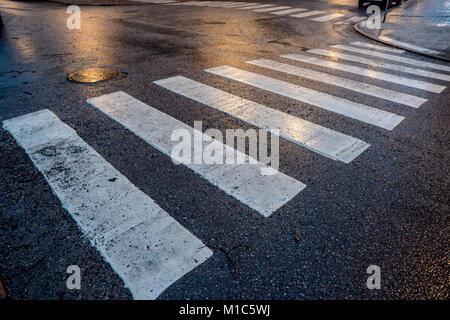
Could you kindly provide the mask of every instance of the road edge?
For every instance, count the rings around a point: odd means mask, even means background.
[[[362,30],[359,26],[361,23],[365,23],[368,19],[358,22],[353,25],[353,30],[354,30],[364,36],[371,39],[381,43],[389,45],[393,47],[398,48],[424,56],[433,58],[448,62],[450,62],[450,59],[442,56],[439,56],[418,51],[412,49],[407,47],[396,44],[394,44],[388,41],[382,40],[377,37],[373,36]],[[398,8],[396,7],[392,9],[387,12],[393,11]]]

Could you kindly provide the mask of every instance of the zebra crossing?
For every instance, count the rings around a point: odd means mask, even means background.
[[[123,280],[135,299],[155,299],[173,283],[195,268],[208,261],[214,253],[203,242],[173,218],[152,199],[135,186],[52,112],[46,109],[4,121],[3,126],[26,152],[60,201],[92,243]],[[181,162],[180,163],[235,200],[254,210],[255,214],[267,218],[307,188],[304,183],[277,170],[270,175],[261,174],[268,165],[178,120],[122,91],[118,91],[91,98],[87,103],[128,130],[167,157],[171,157],[171,152],[178,142],[172,140],[172,133],[181,128],[206,145],[213,144],[226,154],[244,158],[244,163],[228,165]],[[263,58],[246,61],[247,65],[276,72],[281,77],[286,74],[345,89],[412,108],[418,112],[428,99],[408,93],[387,89],[388,83],[424,92],[431,98],[447,88],[441,83],[450,81],[449,66],[406,58],[403,51],[369,43],[355,42],[350,44],[330,46],[330,50],[314,49],[305,52],[280,55],[281,62]],[[258,128],[268,131],[279,128],[278,136],[294,144],[296,148],[305,148],[324,157],[349,164],[365,152],[370,152],[370,143],[265,105],[258,101],[252,101],[181,75],[153,81],[154,85]],[[207,67],[204,72],[230,82],[236,82],[318,108],[337,116],[349,118],[390,132],[408,118],[401,115],[268,76],[227,65]],[[365,81],[356,81],[346,77],[333,75],[333,69],[363,77]],[[373,78],[387,82],[386,86],[376,86],[365,82]],[[320,71],[310,69],[314,64],[330,71]],[[357,51],[359,56],[346,54],[341,51]],[[386,72],[374,71],[371,67],[384,68]],[[424,77],[431,80],[418,80],[413,77]],[[402,72],[404,77],[389,72]],[[398,62],[391,65],[384,60]],[[198,153],[193,146],[192,155]]]
[[[176,130],[186,130],[192,133],[201,135],[198,140],[205,144],[218,144],[220,148],[224,150],[223,155],[234,155],[245,158],[244,164],[225,165],[196,163],[183,162],[183,164],[226,193],[232,196],[264,216],[268,216],[291,199],[304,188],[304,184],[279,172],[272,176],[260,174],[269,168],[262,163],[245,155],[240,155],[238,150],[234,150],[230,147],[199,132],[193,128],[122,92],[118,92],[91,99],[87,102],[118,122],[156,149],[169,156],[179,141],[172,141],[170,133]],[[260,185],[274,191],[268,195],[260,191]]]
[[[77,135],[75,131],[65,124],[48,109],[40,111],[3,122],[4,128],[10,132],[30,157],[37,168],[42,173],[54,192],[88,238],[122,278],[136,299],[154,299],[174,281],[200,264],[212,255],[212,251],[156,204],[153,200],[138,189],[124,176],[114,168]]]
[[[368,144],[360,140],[279,111],[233,95],[217,89],[183,77],[178,76],[153,82],[154,83],[174,92],[213,108],[228,114],[236,118],[260,128],[269,130],[272,128],[280,128],[282,137],[316,152],[335,160],[339,160],[345,163],[349,163],[368,147]]]
[[[319,66],[324,66],[333,69],[364,76],[393,83],[411,87],[435,93],[441,93],[446,87],[421,80],[417,80],[392,74],[355,66],[322,59],[302,54],[287,54],[282,56],[282,57],[297,61]],[[323,49],[314,49],[306,51],[312,53],[320,52]]]
[[[304,18],[310,18],[309,21],[322,22],[332,22],[338,25],[345,25],[361,21],[367,18],[366,16],[358,16],[348,17],[346,14],[337,12],[333,13],[327,13],[326,11],[310,10],[303,8],[295,8],[288,6],[282,6],[275,4],[265,4],[250,2],[216,1],[187,1],[189,2],[168,3],[168,5],[183,6],[190,6],[207,7],[222,8],[240,10],[246,10],[260,13],[264,13],[281,16],[287,16],[299,19]]]

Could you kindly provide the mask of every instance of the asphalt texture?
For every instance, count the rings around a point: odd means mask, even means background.
[[[389,88],[429,99],[418,110],[344,89],[246,64],[250,60],[264,58],[300,65],[303,64],[281,59],[279,55],[359,41],[374,43],[353,31],[351,26],[300,20],[250,11],[206,7],[151,5],[146,6],[82,7],[82,30],[66,29],[66,6],[57,3],[0,1],[0,9],[5,25],[0,42],[0,121],[47,108],[54,113],[134,184],[153,199],[175,219],[215,252],[211,258],[168,288],[158,299],[448,299],[448,258],[449,90],[436,94],[316,66],[309,68]],[[203,120],[203,129],[252,128],[248,124],[154,85],[151,81],[181,75],[371,143],[371,147],[349,164],[336,162],[280,138],[280,171],[305,183],[308,187],[267,219],[210,184],[187,168],[174,165],[170,159],[86,103],[86,99],[121,90],[192,127],[194,121]],[[92,246],[24,152],[9,133],[0,127],[0,276],[11,299],[131,299],[131,295],[120,279]],[[227,64],[403,115],[407,118],[391,132],[268,92],[208,74],[203,69]],[[106,67],[118,69],[121,75],[111,80],[93,84],[79,84],[66,81],[67,74],[80,69]],[[361,13],[352,1],[257,1],[321,10]],[[80,265],[82,273],[82,290],[67,290],[65,282],[67,265]],[[373,264],[381,266],[382,284],[380,291],[366,288],[367,267]],[[432,62],[436,60],[405,52],[405,57]],[[434,80],[429,82],[448,85],[442,81]]]

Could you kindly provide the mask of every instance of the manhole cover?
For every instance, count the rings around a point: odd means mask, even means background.
[[[68,75],[67,78],[70,81],[84,83],[93,83],[108,80],[118,76],[119,72],[116,70],[109,68],[92,68],[88,69],[76,71]]]

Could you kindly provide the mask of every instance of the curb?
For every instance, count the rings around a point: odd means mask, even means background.
[[[435,55],[413,50],[413,49],[399,45],[390,43],[390,42],[383,40],[379,39],[376,37],[369,34],[362,30],[359,26],[361,23],[365,23],[368,19],[358,22],[353,25],[353,29],[357,32],[366,37],[381,43],[389,45],[393,47],[403,49],[407,51],[422,55],[423,56],[429,57],[437,59],[448,62],[450,62],[450,59],[445,57]],[[392,11],[398,8],[394,8],[389,11]]]

